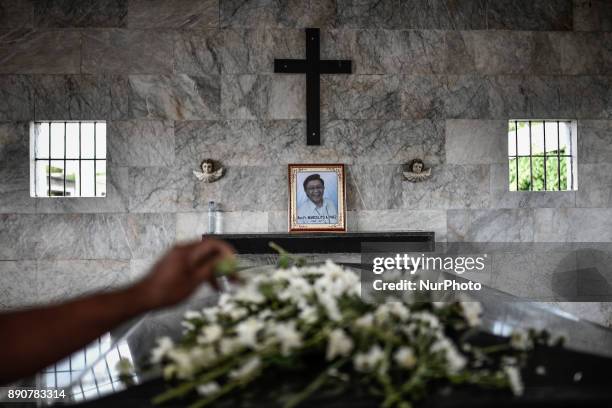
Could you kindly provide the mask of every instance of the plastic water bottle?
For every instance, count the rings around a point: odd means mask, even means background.
[[[208,234],[215,234],[216,220],[216,206],[214,201],[209,201],[208,206]]]

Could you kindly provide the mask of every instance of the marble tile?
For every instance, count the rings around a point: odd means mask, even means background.
[[[24,232],[36,235],[37,244],[34,256],[40,260],[103,259],[125,260],[131,258],[131,246],[127,238],[126,215],[122,214],[48,214],[39,216],[34,230]]]
[[[410,30],[406,31],[400,31],[399,41],[400,39],[401,53],[399,59],[399,73],[409,72],[416,74],[431,74],[444,73],[446,66],[446,59],[447,52],[444,32],[432,30]]]
[[[446,121],[446,162],[450,164],[482,164],[507,163],[508,159],[508,122],[505,120],[476,120],[450,119]]]
[[[176,214],[158,213],[151,213],[149,214],[131,214],[127,215],[126,233],[131,253],[131,258],[138,259],[158,258],[170,247],[174,244],[176,233]]]
[[[498,29],[542,31],[553,31],[572,30],[572,21],[573,7],[572,0],[497,0],[487,2],[487,28],[492,29]]]
[[[396,73],[402,71],[402,63],[407,62],[404,58],[406,49],[404,45],[402,33],[396,30],[390,30],[373,29],[369,30],[356,30],[355,33],[354,71],[355,74],[375,74]]]
[[[0,259],[5,260],[21,260],[36,259],[36,251],[38,246],[41,230],[40,217],[33,214],[0,214]]]
[[[277,25],[277,16],[280,12],[281,2],[270,0],[257,0],[253,1],[241,0],[230,0],[220,2],[220,26],[225,27],[273,27]]]
[[[472,38],[473,31],[445,31],[446,53],[445,62],[446,64],[444,72],[448,74],[462,74],[467,75],[476,73],[476,60],[474,42]]]
[[[496,210],[479,209],[477,210],[450,210],[447,212],[448,232],[447,238],[449,242],[532,242],[534,239],[534,224],[538,217],[534,216],[534,211],[527,209],[518,209]]]
[[[37,120],[105,120],[110,117],[111,105],[109,78],[104,76],[80,75],[43,75],[34,77],[35,95],[35,111]]]
[[[68,197],[38,198],[34,199],[37,213],[119,213],[126,212],[128,208],[128,168],[108,165],[107,170],[106,197],[76,198]]]
[[[42,260],[37,262],[38,274],[37,284],[38,300],[44,303],[65,301],[71,298],[82,296],[88,293],[113,290],[129,284],[130,266],[130,261],[106,260],[64,260],[50,261]]]
[[[109,80],[110,82],[111,110],[111,119],[116,120],[129,119],[129,83],[128,76],[112,75]]]
[[[30,183],[29,146],[29,125],[25,122],[0,123],[0,213],[34,213],[36,200],[30,197],[30,191],[29,187]]]
[[[0,120],[6,121],[17,120],[32,120],[34,117],[34,86],[31,77],[24,75],[0,75]]]
[[[335,27],[337,19],[336,13],[337,9],[337,0],[286,0],[280,2],[278,11],[276,17],[277,24],[284,27],[304,28],[309,27]]]
[[[258,211],[283,210],[287,208],[287,170],[286,166],[265,167],[261,166],[227,166],[224,177],[215,183],[203,183],[195,179],[190,170],[182,175],[183,178],[178,185],[178,212],[207,211],[208,201],[214,201],[221,204],[226,211]]]
[[[612,207],[612,179],[609,174],[612,174],[612,163],[587,164],[579,162],[578,167],[579,186],[576,195],[576,207],[603,207],[608,208]]]
[[[360,164],[347,167],[346,181],[347,197],[347,210],[381,210],[392,209],[401,207],[402,197],[402,182],[401,165]]]
[[[612,31],[612,3],[606,0],[576,0],[574,3],[573,17],[574,29],[576,31]]]
[[[477,30],[486,28],[486,0],[404,0],[399,2],[400,24],[400,28],[417,29],[436,29],[459,30]]]
[[[578,143],[579,163],[583,164],[592,163],[609,163],[612,158],[612,121],[600,120],[580,120],[578,123]]]
[[[183,0],[179,2],[171,2],[164,0],[129,0],[127,24],[129,28],[140,28],[157,29],[161,28],[184,29],[201,29],[219,26],[219,2],[216,0]]]
[[[498,76],[492,78],[490,89],[490,95],[491,117],[503,119],[514,118],[558,118],[575,117],[575,94],[573,83],[565,77],[557,76]]]
[[[537,241],[544,242],[610,242],[612,239],[612,210],[608,208],[577,208],[555,209],[542,208],[535,210],[535,237]]]
[[[572,96],[575,102],[575,116],[580,119],[608,119],[612,118],[612,78],[608,76],[574,76],[571,83],[573,87],[572,92]]]
[[[576,286],[578,277],[576,267],[576,255],[571,251],[564,252],[540,251],[525,253],[506,253],[492,254],[493,271],[492,287],[512,295],[533,300],[553,299],[560,300],[576,300]]]
[[[150,259],[134,259],[130,260],[130,281],[134,282],[138,281],[146,276],[150,272],[152,267],[156,264],[157,258],[152,258]]]
[[[221,83],[221,110],[223,117],[230,119],[249,119],[264,118],[268,116],[269,103],[270,99],[270,90],[273,78],[269,75],[247,75],[231,76],[223,75]]]
[[[207,158],[213,158],[226,166],[252,165],[263,164],[267,158],[265,154],[266,144],[262,143],[265,139],[263,123],[259,121],[183,121],[175,123],[176,147],[176,160],[180,168],[189,178],[193,178],[192,171],[197,170],[201,161]],[[274,143],[268,143],[271,147]]]
[[[489,78],[471,75],[450,75],[446,78],[445,101],[445,113],[447,118],[466,119],[475,118],[485,118],[489,117],[490,112],[488,92],[490,87]]]
[[[221,88],[218,78],[214,80],[210,77],[203,77],[183,75],[167,76],[139,75],[129,75],[129,109],[131,118],[167,119],[180,120],[207,119],[216,119],[220,111],[220,96]]]
[[[231,233],[262,233],[268,231],[268,213],[259,211],[222,211],[217,213],[221,218],[220,225],[222,230],[214,233],[232,234]],[[202,212],[198,213],[177,213],[176,236],[177,241],[188,241],[201,239],[202,235],[208,231],[208,216],[207,212]]]
[[[578,193],[575,191],[509,191],[509,184],[508,164],[491,164],[491,186],[490,190],[491,194],[491,208],[552,208],[575,207]]]
[[[529,59],[531,64],[531,73],[538,75],[558,75],[563,73],[563,39],[567,36],[573,34],[562,32],[532,32],[533,40],[532,54]]]
[[[444,208],[448,209],[461,208],[488,208],[489,201],[490,174],[488,165],[442,165],[432,167],[432,176],[429,180],[418,183],[403,181],[402,190],[402,207],[412,209],[435,209]]]
[[[272,77],[269,88],[268,107],[267,116],[271,119],[306,119],[306,79],[304,75],[284,75]]]
[[[76,74],[80,73],[81,44],[80,33],[72,30],[36,31],[28,29],[5,31],[0,34],[0,74],[35,74],[39,73],[54,74]]]
[[[109,163],[116,166],[152,167],[173,165],[175,160],[175,145],[174,122],[170,121],[142,120],[134,120],[132,121],[113,121],[108,124],[108,149]]]
[[[416,157],[420,157],[428,164],[437,164],[444,161],[444,131],[442,122],[427,120],[392,120],[388,121],[370,120],[343,120],[329,122],[324,129],[324,146],[332,146],[337,156],[337,160],[347,163],[364,164],[372,163],[403,164]]]
[[[561,66],[563,74],[572,75],[585,75],[610,74],[610,71],[605,69],[602,50],[604,48],[601,33],[559,33],[561,44]]]
[[[37,272],[36,261],[0,261],[0,310],[16,309],[37,303],[39,300],[37,286]]]
[[[85,1],[75,2],[67,0],[51,0],[49,1],[38,1],[34,2],[34,20],[37,27],[55,28],[76,27],[125,27],[128,9],[128,0],[117,0]]]
[[[399,1],[395,0],[385,0],[373,2],[368,0],[336,0],[337,6],[337,22],[340,27],[357,28],[378,28],[389,29],[398,28],[400,24],[400,16],[398,12]]]
[[[358,231],[435,231],[435,241],[440,242],[446,241],[446,235],[447,223],[445,210],[422,210],[399,209],[395,210],[369,211],[360,211],[352,212],[351,215],[357,219]]]
[[[401,91],[401,114],[403,118],[414,119],[445,119],[446,84],[445,77],[432,75],[422,76],[406,75],[401,77],[400,93]]]
[[[322,120],[331,119],[400,119],[400,84],[399,77],[388,75],[353,75],[349,77],[338,75],[326,75],[321,78],[321,112]]]
[[[172,172],[170,168],[162,167],[131,167],[129,170],[129,212],[142,213],[171,212],[176,211],[177,198],[176,183],[176,174]]]
[[[534,45],[533,32],[500,30],[502,31],[473,31],[461,33],[472,48],[477,72],[487,75],[506,74],[529,74],[531,70]]]
[[[186,31],[179,31],[174,34],[174,68],[177,73],[198,76],[209,76],[216,77],[221,74],[222,40],[225,36],[226,30],[222,31],[211,29],[210,30]]]
[[[174,35],[166,31],[153,31],[117,29],[93,29],[82,31],[82,74],[102,74],[106,73],[125,74],[168,74],[173,72],[173,59]]]
[[[303,31],[295,29],[230,28],[221,30],[219,34],[219,44],[218,49],[222,73],[233,74],[244,74],[273,73],[273,58],[294,59],[305,59],[305,35]],[[326,43],[322,38],[322,44]]]
[[[32,0],[24,0],[20,1],[10,0],[2,0],[0,3],[0,26],[7,28],[13,28],[32,27],[33,23],[33,4]]]

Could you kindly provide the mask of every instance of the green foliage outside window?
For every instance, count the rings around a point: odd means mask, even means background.
[[[530,157],[518,157],[518,191],[547,191],[567,190],[567,175],[568,157],[560,157],[560,180],[558,175],[559,165],[557,155],[557,151],[551,151],[546,153],[546,186],[544,186],[544,157],[531,157],[531,164],[533,171],[533,188],[531,188],[532,178],[530,172]],[[510,158],[509,165],[509,185],[510,191],[517,191],[517,158]],[[565,154],[565,148],[559,152],[560,156]]]

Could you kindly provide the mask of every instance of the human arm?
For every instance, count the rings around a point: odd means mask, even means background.
[[[77,350],[124,321],[150,310],[175,304],[189,296],[202,282],[207,282],[216,287],[214,268],[220,260],[233,256],[233,251],[225,242],[208,239],[202,242],[176,246],[157,262],[149,275],[139,282],[128,287],[111,292],[90,295],[56,305],[39,307],[21,311],[0,313],[0,384],[30,375]]]

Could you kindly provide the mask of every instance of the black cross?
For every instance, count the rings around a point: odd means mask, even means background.
[[[306,59],[274,59],[274,73],[306,73],[306,110],[307,132],[307,145],[320,145],[320,74],[350,74],[352,71],[352,65],[351,60],[320,60],[320,32],[318,28],[306,28]]]

